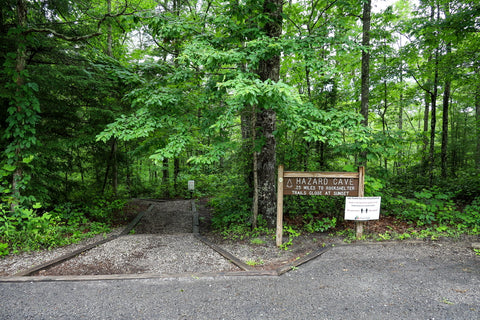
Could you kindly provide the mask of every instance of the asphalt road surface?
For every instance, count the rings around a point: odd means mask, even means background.
[[[437,244],[388,243],[369,245],[365,244],[337,246],[310,262],[281,276],[256,276],[252,277],[234,276],[160,278],[125,280],[24,282],[0,283],[0,319],[390,319],[480,319],[480,257],[449,243]]]

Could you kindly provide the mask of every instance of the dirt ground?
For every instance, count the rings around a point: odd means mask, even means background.
[[[147,212],[135,228],[127,235],[122,236],[85,252],[69,260],[33,274],[39,276],[130,274],[154,273],[166,274],[242,271],[239,267],[233,264],[207,245],[193,236],[193,222],[190,200],[159,201],[151,200],[134,200],[124,214],[123,220],[131,221],[139,212]],[[356,244],[355,242],[333,233],[306,233],[294,238],[287,250],[276,248],[273,235],[265,235],[254,239],[232,240],[225,239],[211,227],[212,214],[205,200],[197,200],[196,205],[200,223],[200,233],[210,242],[233,255],[254,270],[259,271],[274,270],[303,258],[324,247]],[[109,234],[86,240],[81,243],[49,251],[42,251],[8,256],[0,259],[0,276],[13,276],[18,272],[58,257],[104,237],[117,235],[124,229],[123,225]],[[471,244],[478,241],[478,237],[467,237],[461,239],[417,240],[409,242],[422,242],[443,250],[451,250],[466,255],[474,255]],[[378,221],[369,221],[365,227],[365,233],[405,232],[410,226],[391,217],[383,217]],[[338,226],[338,229],[354,228],[353,223],[348,222]],[[379,243],[375,238],[358,242],[362,244]]]

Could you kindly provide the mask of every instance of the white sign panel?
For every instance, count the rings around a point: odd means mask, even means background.
[[[194,191],[195,185],[195,181],[193,180],[189,180],[188,183],[188,190],[190,191]]]
[[[345,210],[345,220],[354,220],[358,221],[373,220],[379,220],[381,197],[346,197]]]

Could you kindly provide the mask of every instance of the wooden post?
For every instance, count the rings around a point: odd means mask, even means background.
[[[359,178],[358,193],[358,197],[364,197],[364,182],[365,168],[364,166],[360,166],[358,170],[359,170]],[[358,239],[362,238],[363,235],[364,221],[356,221],[355,226],[356,224],[356,238]]]
[[[284,167],[283,165],[279,165],[278,170],[278,177],[277,200],[277,216],[276,239],[276,246],[279,247],[283,244],[283,238],[282,240],[283,234],[283,183]]]

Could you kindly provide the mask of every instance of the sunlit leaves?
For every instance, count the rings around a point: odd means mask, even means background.
[[[161,125],[154,119],[153,119],[147,110],[143,108],[138,110],[133,114],[128,117],[124,115],[120,116],[115,122],[108,124],[104,131],[97,135],[96,140],[105,142],[114,137],[126,141],[146,137]]]

